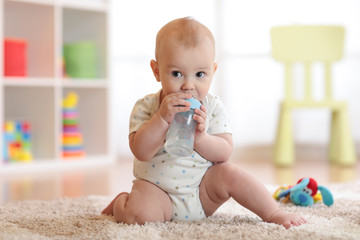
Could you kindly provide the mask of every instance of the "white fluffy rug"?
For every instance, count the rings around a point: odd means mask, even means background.
[[[291,204],[280,204],[281,208],[285,209],[290,212],[299,212],[307,219],[308,223],[299,227],[294,227],[288,230],[280,226],[263,222],[257,216],[230,200],[221,207],[213,216],[201,221],[193,222],[184,222],[152,223],[144,226],[116,224],[113,217],[100,215],[101,211],[113,197],[95,196],[73,199],[68,198],[49,201],[24,201],[4,204],[0,206],[0,239],[168,239],[274,239],[278,240],[307,239],[360,239],[360,181],[341,185],[326,185],[334,194],[335,202],[333,206],[328,207],[320,203],[310,207],[297,207]],[[272,193],[274,187],[268,187]]]

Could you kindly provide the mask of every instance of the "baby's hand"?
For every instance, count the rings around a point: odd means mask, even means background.
[[[194,121],[195,120],[198,122],[196,130],[195,135],[194,141],[198,143],[205,134],[206,126],[206,115],[207,111],[205,107],[203,105],[199,108],[201,109],[195,109]]]
[[[189,110],[190,108],[191,103],[185,100],[185,99],[189,99],[191,98],[191,94],[190,94],[179,92],[175,93],[172,93],[168,95],[165,96],[162,101],[158,112],[163,119],[170,124],[171,123],[173,119],[175,114],[179,112],[185,112]]]

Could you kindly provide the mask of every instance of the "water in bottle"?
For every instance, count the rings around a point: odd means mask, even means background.
[[[180,112],[175,115],[173,120],[170,125],[169,129],[167,133],[165,145],[165,150],[170,154],[174,156],[178,156],[183,157],[189,156],[193,153],[194,143],[194,136],[197,124],[197,122],[192,118],[195,113],[195,109],[198,108],[200,109],[201,103],[194,98],[190,99],[185,99],[191,103],[190,110],[186,112]]]

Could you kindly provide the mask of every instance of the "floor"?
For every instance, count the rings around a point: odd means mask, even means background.
[[[120,157],[116,166],[109,166],[98,168],[87,168],[82,170],[62,171],[58,171],[43,173],[32,173],[8,176],[2,176],[0,180],[0,203],[12,201],[34,199],[45,200],[49,200],[62,197],[78,197],[92,195],[104,195],[113,196],[122,191],[130,191],[132,182],[132,156]],[[235,150],[230,160],[233,163],[240,166],[245,170],[249,172],[259,179],[265,184],[294,184],[299,178],[307,176],[315,178],[319,184],[326,185],[326,184],[360,180],[360,161],[358,161],[354,167],[341,167],[333,165],[327,162],[326,151],[321,147],[315,147],[301,146],[296,148],[296,161],[294,166],[286,168],[279,168],[274,166],[271,161],[271,148],[258,146]]]

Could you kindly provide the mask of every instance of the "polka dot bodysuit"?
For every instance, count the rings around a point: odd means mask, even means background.
[[[200,201],[199,192],[200,183],[208,168],[212,166],[212,163],[201,156],[195,150],[190,157],[176,157],[169,154],[165,151],[164,146],[162,146],[151,161],[145,162],[134,159],[134,176],[138,179],[146,180],[156,185],[169,194],[172,201],[173,209],[172,220],[198,220],[206,217]],[[210,134],[214,134],[231,133],[230,122],[226,111],[221,101],[218,97],[208,94],[202,102],[207,110],[206,131]],[[132,111],[130,119],[130,134],[136,131],[149,121],[159,108],[160,104],[160,91],[156,93],[148,95],[137,101]]]

